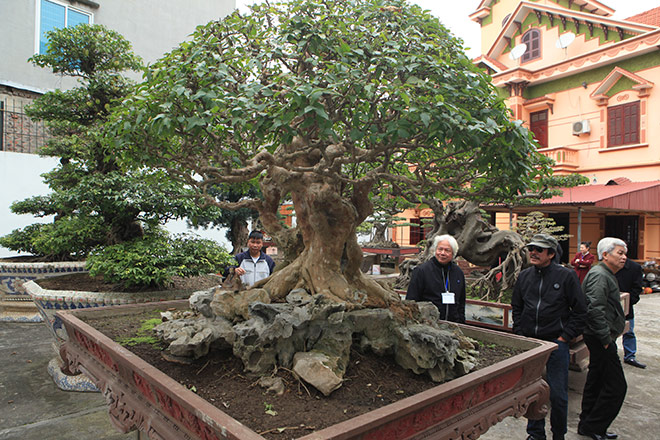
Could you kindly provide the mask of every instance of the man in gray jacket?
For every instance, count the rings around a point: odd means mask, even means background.
[[[599,241],[597,248],[598,257],[601,262],[587,273],[582,286],[587,299],[587,325],[584,331],[584,340],[589,350],[590,358],[586,382],[584,387],[578,434],[590,437],[594,440],[612,439],[617,438],[616,434],[606,432],[610,425],[617,416],[625,398],[627,386],[621,362],[618,356],[615,340],[623,332],[625,325],[625,315],[621,305],[619,287],[615,274],[625,265],[627,249],[625,242],[617,238],[607,237]]]

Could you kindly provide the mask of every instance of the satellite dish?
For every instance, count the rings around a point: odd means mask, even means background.
[[[556,42],[556,47],[560,49],[564,49],[574,42],[576,35],[571,32],[567,32],[569,33],[562,34],[558,39]]]
[[[512,60],[516,60],[520,58],[526,51],[527,50],[527,46],[525,43],[521,43],[513,48],[510,53],[509,55]]]

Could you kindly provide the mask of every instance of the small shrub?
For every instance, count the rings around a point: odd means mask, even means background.
[[[233,257],[220,246],[211,240],[185,235],[170,237],[164,232],[151,230],[144,238],[109,246],[91,253],[87,260],[87,266],[91,276],[102,275],[105,281],[122,284],[126,288],[139,287],[163,288],[171,284],[173,276],[188,277],[209,273],[221,273],[227,265],[232,264]]]

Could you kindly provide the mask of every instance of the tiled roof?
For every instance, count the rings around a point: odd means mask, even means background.
[[[630,21],[654,26],[660,26],[660,7],[656,7],[656,8],[649,10],[633,16],[626,19],[626,21]]]
[[[626,182],[627,179],[616,179],[605,184],[582,185],[576,187],[563,189],[563,194],[541,201],[541,205],[591,205],[604,208],[612,208],[624,210],[639,210],[656,212],[660,210],[660,181],[638,182]]]

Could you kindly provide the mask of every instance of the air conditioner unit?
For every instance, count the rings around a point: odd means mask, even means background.
[[[585,133],[590,133],[590,124],[589,120],[581,120],[583,121],[578,121],[573,123],[572,126],[572,134],[578,136]]]

